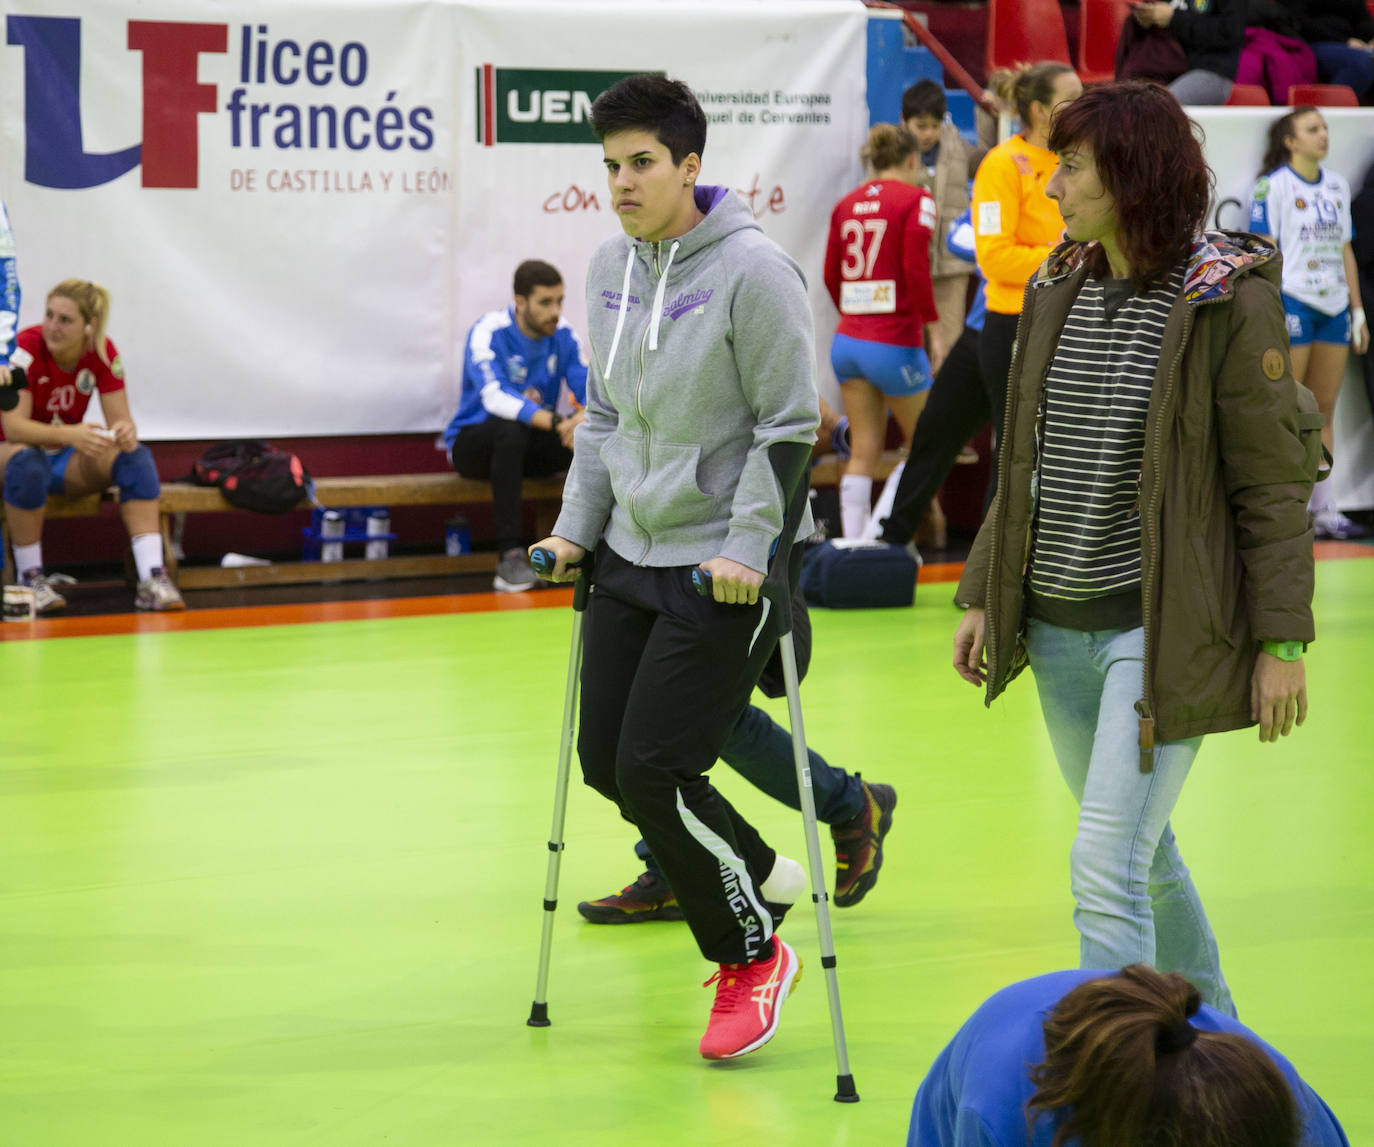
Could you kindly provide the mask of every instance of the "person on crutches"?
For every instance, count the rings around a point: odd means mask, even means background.
[[[761,586],[783,527],[787,496],[770,462],[769,446],[797,442],[808,455],[819,423],[812,321],[802,271],[757,225],[744,202],[727,187],[698,186],[707,120],[687,85],[655,75],[636,75],[617,83],[594,102],[591,119],[603,149],[612,204],[626,234],[603,243],[588,268],[587,303],[591,358],[587,405],[554,534],[538,544],[557,558],[549,580],[571,580],[592,550],[595,584],[584,618],[578,751],[586,783],[614,802],[639,829],[673,888],[699,949],[720,968],[709,980],[717,992],[699,1052],[708,1059],[732,1058],[754,1050],[772,1038],[800,965],[793,948],[775,934],[776,923],[806,885],[801,864],[775,853],[712,785],[706,774],[742,713],[774,642]],[[691,576],[698,569],[710,574],[711,596],[698,595]],[[804,537],[813,529],[806,514],[798,533]]]

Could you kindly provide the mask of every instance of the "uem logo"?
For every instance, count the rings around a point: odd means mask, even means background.
[[[25,52],[25,179],[41,186],[66,189],[88,188],[112,181],[142,163],[142,186],[150,188],[194,188],[198,186],[198,115],[223,111],[228,149],[268,149],[289,154],[307,151],[386,152],[430,150],[435,144],[434,108],[396,102],[400,88],[375,82],[369,89],[369,53],[358,39],[336,44],[322,38],[307,42],[272,35],[268,24],[240,25],[237,82],[222,107],[217,107],[218,88],[197,79],[200,54],[228,52],[228,24],[128,20],[127,48],[142,53],[142,143],[111,154],[89,154],[85,151],[81,115],[81,20],[70,18],[10,15],[7,41]],[[371,106],[358,98],[370,89],[380,98]]]
[[[490,147],[498,143],[587,144],[596,142],[589,123],[591,105],[595,98],[618,81],[637,72],[554,69],[521,69],[499,68],[487,63],[476,70],[478,108],[477,141]]]
[[[201,52],[227,52],[228,25],[131,20],[128,24],[128,49],[143,53],[142,143],[107,155],[85,153],[80,112],[80,19],[11,15],[7,18],[8,43],[25,48],[25,180],[46,187],[69,189],[87,188],[111,181],[143,162],[142,184],[146,187],[191,188],[197,186],[198,147],[197,114],[216,111],[216,86],[197,81],[197,62]]]

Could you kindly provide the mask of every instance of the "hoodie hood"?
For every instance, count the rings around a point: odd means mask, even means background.
[[[705,218],[683,235],[670,240],[648,241],[622,236],[626,252],[619,313],[605,372],[607,377],[611,376],[630,304],[629,284],[636,260],[657,280],[653,305],[648,350],[657,352],[660,323],[665,310],[688,309],[707,300],[680,298],[672,301],[665,298],[669,271],[674,263],[682,264],[735,233],[747,230],[762,231],[741,199],[724,186],[700,185],[694,189],[694,202]]]

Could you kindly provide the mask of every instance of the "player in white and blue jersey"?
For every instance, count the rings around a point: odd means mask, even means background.
[[[1332,419],[1350,349],[1362,354],[1368,347],[1369,333],[1361,301],[1353,251],[1349,185],[1342,176],[1321,166],[1330,145],[1326,123],[1317,109],[1304,106],[1296,109],[1271,124],[1262,174],[1255,185],[1250,206],[1250,230],[1274,238],[1283,257],[1281,288],[1289,336],[1292,367],[1295,377],[1313,391],[1326,421],[1322,439],[1329,449],[1333,442]],[[1329,483],[1318,483],[1311,498],[1318,537],[1350,538],[1366,532],[1339,512],[1332,502]]]

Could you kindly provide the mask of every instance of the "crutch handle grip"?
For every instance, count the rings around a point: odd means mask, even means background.
[[[530,554],[530,564],[537,576],[546,579],[551,577],[557,565],[557,555],[550,549],[546,547],[535,547]],[[572,570],[582,570],[585,556],[582,560],[566,564],[565,569]]]

